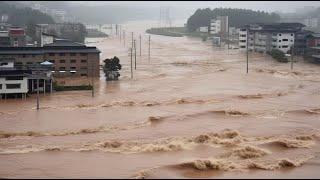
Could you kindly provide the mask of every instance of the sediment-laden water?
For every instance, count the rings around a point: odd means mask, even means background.
[[[95,96],[91,97],[91,91],[63,92],[41,95],[40,100],[40,111],[36,110],[36,100],[34,95],[25,100],[13,99],[0,102],[0,178],[271,178],[317,178],[320,165],[319,151],[320,129],[320,75],[319,66],[301,61],[294,64],[294,69],[290,71],[290,64],[279,63],[262,54],[249,54],[249,73],[246,75],[246,55],[238,50],[214,47],[209,43],[196,38],[180,37],[151,36],[151,59],[148,61],[148,35],[144,33],[145,29],[156,26],[156,22],[128,22],[122,27],[126,29],[126,44],[115,36],[99,39],[89,39],[89,45],[95,45],[102,51],[101,60],[115,56],[119,57],[123,67],[120,80],[116,82],[105,82],[102,71],[100,79],[95,79]],[[137,48],[137,67],[133,74],[133,79],[130,78],[130,58],[128,52],[132,31],[139,44],[139,34],[142,34],[142,55]],[[89,79],[65,79],[66,83],[89,82]]]

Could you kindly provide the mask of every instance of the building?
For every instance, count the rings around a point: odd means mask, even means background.
[[[306,38],[306,42],[307,46],[305,56],[304,55],[305,59],[306,59],[311,61],[320,63],[320,34],[308,34]]]
[[[285,53],[288,53],[294,45],[295,38],[295,34],[302,31],[303,24],[297,23],[276,23],[274,24],[253,24],[244,26],[240,28],[239,35],[239,48],[242,50],[246,50],[248,44],[248,50],[252,51],[265,53],[270,51],[273,49],[277,49]]]
[[[1,26],[0,35],[0,47],[11,47],[9,46],[17,47],[21,47],[26,46],[27,42],[26,41],[26,36],[25,31],[23,28],[17,27],[13,27],[7,24],[5,26],[5,24]]]
[[[41,42],[41,47],[45,46],[44,45],[53,43],[55,38],[57,37],[54,35],[49,34],[45,33],[42,33],[41,35],[40,42],[41,40],[40,44]]]
[[[16,47],[21,47],[26,46],[26,37],[25,30],[23,28],[17,27],[11,27],[9,30],[9,34],[11,45],[11,46]]]
[[[28,80],[26,72],[28,71],[26,71],[13,69],[9,68],[11,69],[6,68],[8,69],[0,69],[0,99],[5,98],[6,98],[8,94],[19,94],[23,97],[24,96],[28,93]]]
[[[0,64],[0,99],[7,98],[7,96],[15,96],[15,97],[19,96],[25,98],[28,93],[33,93],[38,91],[43,93],[48,92],[52,92],[52,84],[53,80],[51,71],[51,67],[46,64],[39,64],[35,66],[15,66],[13,61],[9,61],[3,60]]]
[[[210,23],[210,34],[219,34],[221,30],[221,21],[217,19],[212,19]]]
[[[208,33],[208,27],[199,27],[198,31],[200,32],[207,33]]]
[[[213,34],[220,34],[221,37],[226,37],[228,35],[229,27],[229,21],[228,16],[217,16],[216,18],[211,20],[210,23],[210,33]]]
[[[53,63],[53,75],[57,77],[62,76],[99,76],[99,71],[100,51],[95,47],[90,47],[83,44],[73,42],[68,40],[62,39],[56,39],[53,43],[47,44],[42,47],[6,47],[0,48],[0,62],[7,60],[13,61],[16,66],[34,65],[43,62],[45,59]]]
[[[84,29],[82,29],[80,24],[76,23],[58,23],[54,24],[37,24],[36,27],[36,35],[35,39],[37,42],[38,46],[40,46],[42,45],[41,40],[42,42],[42,35],[45,34],[57,37],[62,37],[67,39],[71,39],[77,37],[76,35],[81,35]]]

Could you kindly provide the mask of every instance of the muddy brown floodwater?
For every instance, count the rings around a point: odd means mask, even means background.
[[[120,81],[106,83],[102,71],[100,79],[95,79],[95,98],[89,91],[61,92],[41,96],[40,102],[41,109],[37,112],[35,95],[25,100],[8,100],[0,102],[0,178],[314,178],[319,177],[320,160],[319,156],[320,148],[320,66],[300,61],[294,64],[294,70],[290,71],[290,64],[279,63],[262,54],[250,54],[249,74],[246,74],[246,55],[237,50],[213,47],[209,42],[203,42],[198,38],[151,36],[151,61],[148,63],[147,36],[143,31],[157,22],[128,22],[123,27],[127,30],[126,45],[115,37],[100,39],[89,39],[89,45],[95,45],[102,51],[101,60],[118,55],[123,66]],[[130,60],[128,53],[130,30],[138,40],[138,34],[142,33],[142,55],[137,55],[137,68],[134,72],[134,79],[130,80]]]

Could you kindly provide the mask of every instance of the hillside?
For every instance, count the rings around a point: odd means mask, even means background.
[[[207,8],[205,9],[199,9],[188,19],[187,23],[187,27],[189,31],[194,31],[198,28],[202,26],[207,26],[210,24],[210,20],[218,16],[229,16],[229,22],[230,26],[233,26],[238,27],[245,24],[256,23],[270,23],[277,22],[280,20],[280,16],[278,14],[274,13],[268,13],[261,11],[257,11],[242,9],[220,8],[211,9]]]
[[[0,2],[0,16],[4,15],[8,15],[8,23],[14,25],[19,26],[23,26],[31,22],[35,24],[41,23],[45,24],[54,23],[54,22],[53,18],[48,15],[36,10],[32,10],[32,9],[27,7],[23,8],[24,7],[18,7],[14,5],[6,3],[7,2]]]

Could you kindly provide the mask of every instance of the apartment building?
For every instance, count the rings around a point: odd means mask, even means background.
[[[0,47],[8,47],[12,46],[15,47],[22,46],[26,46],[26,36],[25,31],[23,28],[17,27],[4,27],[6,28],[1,28],[0,33]]]
[[[216,18],[211,20],[210,23],[210,33],[213,34],[218,34],[223,37],[228,35],[229,25],[229,21],[228,16],[217,16]]]
[[[50,61],[53,65],[53,75],[57,77],[66,76],[92,76],[99,77],[99,71],[100,51],[95,47],[89,47],[79,43],[72,42],[68,40],[62,39],[56,39],[53,43],[44,45],[43,47],[5,47],[0,49],[0,63],[4,60],[9,60],[14,62],[15,66],[29,66],[33,65],[38,64],[44,61]]]
[[[272,49],[276,49],[280,50],[285,53],[288,53],[294,45],[295,41],[295,35],[302,31],[303,24],[298,23],[278,23],[274,24],[257,24],[247,25],[240,28],[239,35],[239,48],[242,50],[246,50],[248,45],[248,50],[258,52],[265,53],[271,51]]]

